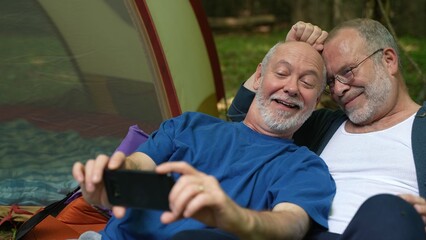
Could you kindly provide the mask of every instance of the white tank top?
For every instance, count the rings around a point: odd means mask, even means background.
[[[359,134],[352,134],[345,131],[345,123],[343,123],[333,136],[320,156],[325,160],[336,183],[336,194],[333,201],[329,219],[329,232],[342,233],[362,203],[368,198],[374,195],[381,193],[399,194],[406,193],[418,195],[418,186],[411,144],[411,130],[414,119],[414,115],[404,121],[390,128],[381,131]]]

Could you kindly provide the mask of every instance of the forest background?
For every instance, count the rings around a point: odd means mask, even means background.
[[[284,39],[291,26],[298,21],[309,22],[320,27],[327,32],[340,22],[350,19],[361,17],[371,18],[379,21],[388,28],[395,37],[400,45],[403,71],[410,94],[419,104],[426,100],[426,29],[425,25],[426,19],[426,0],[414,0],[410,1],[398,0],[361,0],[355,1],[345,0],[217,0],[201,0],[208,17],[210,26],[213,32],[222,72],[228,103],[232,99],[242,82],[248,78],[255,70],[258,64],[270,47],[280,40]],[[321,104],[329,107],[336,106],[325,96]]]

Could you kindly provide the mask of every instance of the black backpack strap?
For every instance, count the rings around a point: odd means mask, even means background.
[[[417,113],[414,120],[412,131],[412,148],[414,160],[416,168],[417,178],[419,190],[419,195],[426,199],[426,102],[424,102],[423,106]]]
[[[68,193],[66,197],[56,202],[52,203],[23,223],[19,228],[16,233],[16,235],[15,239],[18,240],[25,236],[26,234],[38,224],[49,215],[55,216],[64,209],[67,204],[69,199],[80,190],[80,187],[75,188],[72,192]]]

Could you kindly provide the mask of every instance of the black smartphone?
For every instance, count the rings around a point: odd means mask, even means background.
[[[158,174],[152,171],[128,170],[119,169],[117,170],[104,170],[104,181],[108,198],[110,203],[117,206],[163,210],[170,210],[168,198],[170,192],[174,184],[174,181],[171,175],[162,174]]]

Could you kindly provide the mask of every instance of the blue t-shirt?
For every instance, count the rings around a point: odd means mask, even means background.
[[[303,208],[312,219],[323,227],[327,227],[327,218],[333,196],[335,192],[335,185],[323,160],[306,148],[297,146],[290,140],[267,136],[254,131],[246,126],[242,122],[232,123],[200,113],[185,113],[178,117],[165,121],[138,150],[147,154],[158,164],[169,161],[185,161],[198,170],[217,178],[221,186],[228,196],[241,206],[255,210],[271,210],[276,205],[283,202],[291,202]],[[194,219],[183,219],[167,225],[160,223],[161,211],[134,209],[127,209],[126,216],[121,219],[111,218],[102,234],[104,239],[167,239],[182,230],[206,228],[208,227]],[[179,178],[175,173],[174,177]]]

